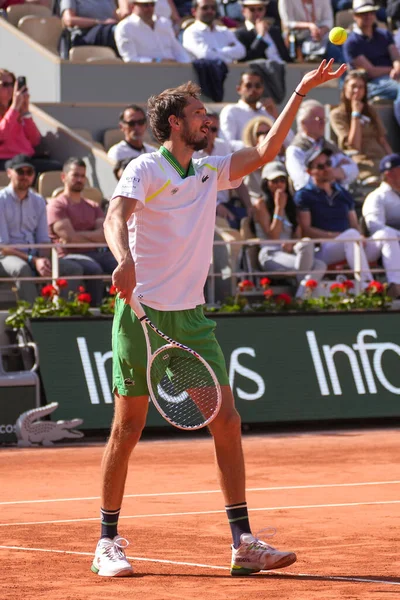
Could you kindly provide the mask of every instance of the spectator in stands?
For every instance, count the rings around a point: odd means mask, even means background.
[[[119,120],[119,126],[124,135],[124,139],[113,146],[109,149],[108,154],[109,158],[116,162],[128,158],[133,159],[142,154],[156,151],[156,147],[143,142],[147,127],[147,122],[146,115],[143,109],[136,105],[129,105],[120,113]]]
[[[243,182],[239,187],[234,190],[223,190],[218,192],[217,199],[216,215],[227,220],[230,226],[235,229],[240,229],[240,220],[252,212],[252,206],[246,186]],[[217,113],[207,112],[210,122],[207,134],[208,144],[205,149],[195,152],[193,158],[201,158],[207,156],[226,156],[244,146],[236,144],[233,146],[228,141],[218,137],[219,125],[219,116]]]
[[[364,71],[352,70],[346,75],[339,105],[330,112],[330,119],[331,125],[338,139],[339,147],[345,151],[351,150],[355,152],[352,156],[360,171],[359,177],[362,182],[374,184],[379,180],[379,162],[386,154],[390,154],[392,150],[387,140],[384,126],[377,112],[367,99],[367,83]]]
[[[118,182],[121,177],[127,165],[131,162],[132,158],[127,158],[120,160],[118,160],[114,167],[113,172]]]
[[[370,193],[366,198],[362,208],[363,217],[370,234],[372,234],[386,227],[390,230],[391,237],[400,237],[400,154],[390,154],[382,159],[380,165],[380,169],[382,176],[382,181],[379,187]],[[400,270],[400,263],[398,267]]]
[[[45,6],[49,6],[49,0],[0,0],[0,9],[6,10],[9,6],[25,4],[41,5]]]
[[[311,278],[319,282],[322,278],[326,270],[326,264],[322,261],[315,258],[314,243],[308,238],[300,239],[301,231],[297,223],[296,208],[289,188],[287,172],[284,165],[278,161],[274,161],[265,165],[262,170],[262,182],[261,186],[262,194],[258,207],[257,218],[255,222],[255,233],[260,239],[277,240],[277,244],[262,246],[258,258],[261,267],[264,271],[282,273],[290,271],[297,271],[298,288],[295,297],[302,297],[306,289],[306,281]]]
[[[344,58],[351,68],[365,69],[368,79],[368,98],[380,97],[394,101],[394,112],[396,120],[400,125],[400,87],[399,83],[400,73],[400,54],[395,45],[393,37],[390,31],[378,28],[376,21],[376,13],[378,9],[373,0],[353,0],[353,9],[355,25],[344,45]]]
[[[317,150],[309,156],[307,163],[307,169],[310,176],[310,182],[295,194],[295,202],[299,210],[299,221],[303,235],[312,238],[340,239],[344,243],[322,243],[316,256],[328,265],[346,260],[351,269],[355,269],[355,249],[353,240],[362,240],[353,198],[349,192],[335,182],[331,159],[331,153],[328,149]],[[397,298],[400,294],[400,244],[396,241],[385,241],[391,235],[384,227],[375,232],[372,236],[359,245],[361,271],[360,278],[363,290],[373,278],[367,261],[377,261],[381,256],[389,284],[388,295]]]
[[[323,105],[315,100],[305,100],[302,104],[297,114],[297,133],[293,141],[286,151],[286,166],[295,189],[298,190],[306,185],[311,178],[306,168],[306,160],[317,148],[329,149],[331,153],[332,168],[330,172],[337,183],[347,186],[357,179],[359,171],[356,162],[342,152],[337,146],[324,137],[326,119]]]
[[[278,0],[278,6],[282,24],[282,28],[287,35],[291,31],[295,34],[296,40],[296,44],[299,48],[304,59],[319,60],[322,58],[334,58],[336,62],[343,63],[343,56],[341,46],[336,46],[330,43],[328,37],[329,31],[333,27],[334,21],[333,12],[330,0]]]
[[[254,147],[263,142],[271,129],[273,124],[273,120],[265,116],[260,116],[254,118],[248,122],[243,131],[243,144],[247,147]],[[264,203],[263,198],[263,194],[261,188],[261,177],[262,169],[260,168],[244,178],[244,184],[245,184],[249,194],[251,202],[254,208],[256,221],[259,208],[263,208]],[[283,163],[285,159],[285,151],[282,147],[280,152],[275,159]]]
[[[87,199],[83,196],[86,174],[86,166],[83,160],[78,158],[69,158],[63,166],[62,178],[64,185],[64,192],[49,202],[47,206],[47,213],[50,237],[54,242],[71,243],[92,243],[105,244],[103,225],[105,216],[99,205],[91,200]],[[59,250],[59,256],[65,256],[71,261],[78,264],[83,270],[84,275],[94,275],[111,274],[115,268],[117,264],[113,256],[109,250],[104,248],[61,248]],[[104,290],[104,282],[100,279],[88,279],[85,286],[92,298],[92,305],[97,306],[101,303]]]
[[[193,58],[198,59],[220,59],[228,64],[241,59],[245,56],[246,52],[245,47],[238,41],[233,32],[226,27],[215,23],[217,16],[217,5],[216,0],[193,0],[192,9],[192,13],[195,18],[194,23],[186,28],[183,33],[183,45]]]
[[[31,248],[32,244],[50,243],[46,214],[46,203],[43,197],[33,191],[31,187],[35,178],[35,168],[29,156],[21,154],[11,159],[6,165],[10,184],[0,192],[0,277],[15,277],[19,298],[32,304],[39,294],[37,284],[33,281],[19,281],[18,277],[33,277],[38,276],[51,278],[51,263],[49,259],[49,252],[44,248]],[[80,265],[62,258],[59,262],[59,274],[65,276],[82,276],[83,270]],[[71,282],[69,289],[75,290],[79,282],[76,280]],[[26,244],[25,248],[13,248],[12,245]]]
[[[163,17],[156,17],[155,12],[155,0],[135,0],[132,4],[132,14],[119,23],[115,30],[115,38],[119,53],[125,62],[171,62],[190,63],[191,59],[185,50],[177,40],[170,21]]]
[[[262,79],[259,73],[248,67],[241,75],[239,83],[236,88],[239,96],[239,101],[235,104],[229,104],[224,106],[220,114],[220,126],[223,137],[229,141],[242,140],[243,132],[244,128],[249,121],[258,116],[264,116],[270,118],[273,123],[278,115],[276,107],[270,98],[262,100],[264,88]],[[291,130],[286,138],[286,144],[289,144],[295,136]]]
[[[116,8],[117,8],[115,0],[60,0],[59,10],[64,27],[70,30],[71,34],[71,42],[72,46],[94,45],[111,47],[117,53],[118,53],[114,37],[114,30],[119,18]]]
[[[292,62],[287,49],[282,37],[280,29],[278,26],[271,27],[270,23],[266,18],[266,12],[267,2],[263,0],[242,0],[242,13],[245,20],[244,26],[236,30],[235,34],[238,39],[246,48],[246,56],[241,60],[246,62],[251,60],[260,59],[264,59],[275,60],[279,62]]]
[[[62,167],[59,162],[35,154],[35,148],[41,143],[41,135],[29,111],[29,92],[26,86],[19,89],[14,74],[4,69],[0,69],[0,170],[4,170],[6,162],[18,154],[22,153],[28,155],[37,172],[58,170]]]
[[[181,21],[181,17],[175,4],[174,0],[156,0],[155,13],[156,17],[161,17],[165,18],[169,20],[173,26],[179,30]],[[121,19],[125,18],[131,14],[131,0],[119,0],[119,9],[118,11]],[[190,14],[190,8],[187,13]]]

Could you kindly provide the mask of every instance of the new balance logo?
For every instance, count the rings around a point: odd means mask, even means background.
[[[202,182],[204,183],[210,178],[208,177],[210,176],[206,175],[202,177]]]

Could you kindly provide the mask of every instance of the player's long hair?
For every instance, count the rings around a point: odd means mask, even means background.
[[[183,111],[187,104],[190,97],[198,99],[201,93],[200,86],[190,81],[175,88],[170,88],[155,96],[151,96],[148,101],[148,108],[147,112],[151,129],[156,139],[161,143],[167,141],[170,137],[171,131],[171,127],[168,119],[172,114],[179,118],[183,117]]]

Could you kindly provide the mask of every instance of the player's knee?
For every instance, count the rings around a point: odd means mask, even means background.
[[[138,418],[138,419],[122,421],[114,421],[112,429],[111,436],[115,442],[120,446],[124,446],[128,449],[134,447],[140,438],[145,425],[145,418],[143,421]]]
[[[214,436],[220,433],[224,438],[229,439],[237,435],[240,435],[241,429],[241,419],[239,414],[235,408],[225,412],[222,409],[210,426],[210,431]]]

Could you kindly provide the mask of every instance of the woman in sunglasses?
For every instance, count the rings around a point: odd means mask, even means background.
[[[18,154],[23,154],[32,158],[32,162],[37,172],[62,169],[60,163],[49,159],[35,156],[35,149],[41,141],[41,135],[29,111],[29,93],[26,85],[19,86],[14,74],[5,69],[0,69],[0,170],[5,170],[5,163]]]
[[[330,118],[331,125],[338,138],[339,147],[345,151],[354,151],[353,159],[359,167],[359,177],[362,182],[374,184],[378,181],[380,160],[385,156],[393,152],[387,140],[385,128],[377,112],[367,101],[367,82],[365,70],[352,70],[346,75],[339,105],[331,111]]]
[[[296,297],[300,298],[304,295],[307,280],[311,278],[319,282],[325,274],[326,264],[322,261],[315,258],[314,243],[308,238],[300,239],[301,232],[297,222],[295,205],[289,188],[287,171],[281,162],[275,161],[265,165],[262,170],[261,179],[261,190],[263,194],[263,201],[258,212],[257,222],[255,222],[255,233],[260,239],[276,240],[277,244],[262,245],[258,258],[262,270],[271,273],[281,273],[290,272],[295,273],[298,284]]]

